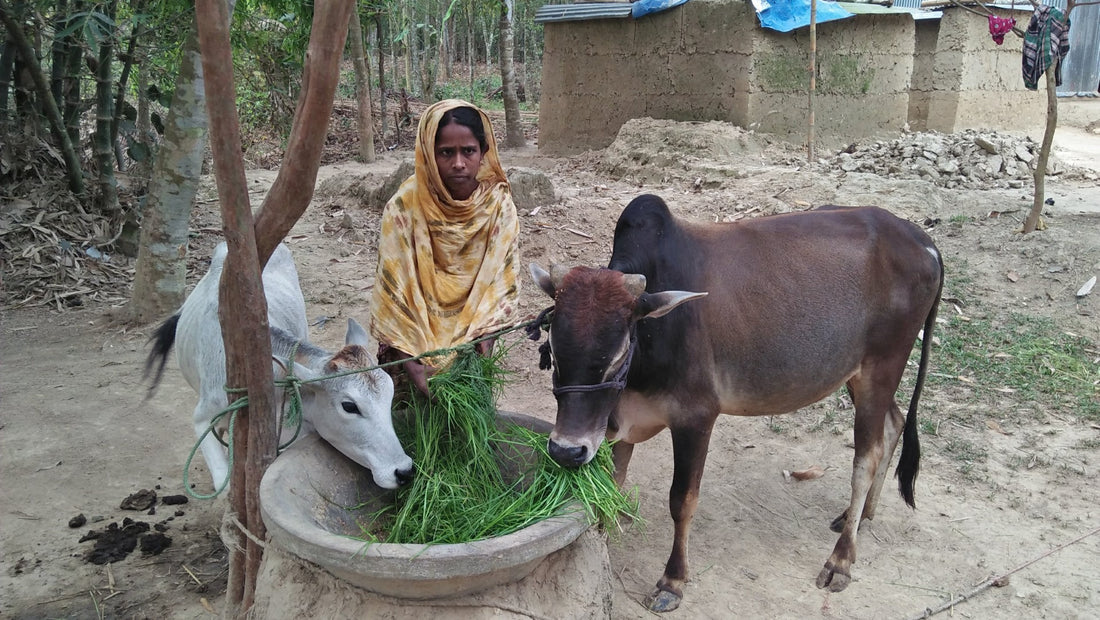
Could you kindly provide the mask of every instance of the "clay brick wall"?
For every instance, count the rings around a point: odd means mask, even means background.
[[[930,82],[921,84],[921,91],[928,96],[927,129],[949,133],[969,128],[1021,130],[1044,126],[1046,109],[1045,88],[1041,85],[1039,91],[1029,91],[1024,87],[1021,70],[1023,39],[1009,33],[1000,47],[990,38],[987,19],[961,10],[944,11],[939,24]],[[1030,11],[995,10],[998,15],[1015,17],[1019,28],[1026,29]]]
[[[739,0],[693,0],[676,8],[641,18],[545,23],[542,100],[540,106],[540,149],[557,155],[607,147],[627,119],[648,117],[676,120],[721,120],[800,143],[807,134],[809,29],[781,33],[761,28],[750,3]],[[1022,39],[1010,34],[1001,47],[992,43],[985,19],[960,10],[947,10],[941,20],[914,21],[908,14],[863,15],[818,25],[817,49],[819,74],[815,102],[815,135],[824,143],[836,143],[905,129],[951,132],[967,128],[1014,129],[1041,127],[1045,118],[1044,93],[1025,90],[1020,75]],[[1026,28],[1027,11],[1013,13]]]

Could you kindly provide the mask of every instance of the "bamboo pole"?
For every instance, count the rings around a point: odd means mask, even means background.
[[[808,107],[808,132],[807,143],[808,161],[811,171],[815,160],[815,104],[816,82],[816,59],[817,47],[816,14],[817,4],[816,0],[810,0],[810,22],[809,26],[810,32],[809,72]]]

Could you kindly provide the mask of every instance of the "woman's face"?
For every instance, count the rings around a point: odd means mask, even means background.
[[[482,154],[480,145],[473,133],[468,127],[453,122],[439,129],[435,145],[435,161],[440,175],[452,198],[456,200],[467,200],[478,187],[477,175],[480,168]]]

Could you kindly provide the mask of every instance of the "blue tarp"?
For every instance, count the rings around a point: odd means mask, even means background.
[[[761,26],[782,32],[788,32],[810,24],[810,0],[757,0],[756,4]],[[833,2],[826,0],[818,0],[816,8],[816,22],[820,23],[852,17],[853,15]]]
[[[680,5],[688,1],[686,0],[637,0],[631,6],[632,18],[637,19],[648,14],[666,10]]]

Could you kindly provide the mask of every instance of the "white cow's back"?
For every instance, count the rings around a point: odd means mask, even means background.
[[[176,337],[177,361],[186,380],[203,398],[222,393],[225,382],[225,355],[218,313],[218,289],[227,251],[227,245],[222,241],[215,249],[209,269],[186,300],[181,310]],[[281,328],[301,340],[307,340],[308,331],[304,299],[291,253],[287,246],[279,244],[263,270],[263,284],[268,306],[268,319],[271,326]],[[204,379],[208,384],[205,392],[201,383]]]

